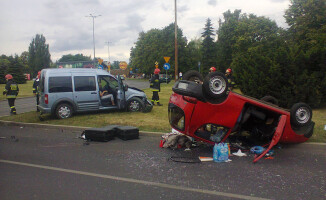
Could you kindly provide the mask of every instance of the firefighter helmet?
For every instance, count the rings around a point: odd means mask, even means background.
[[[215,72],[216,70],[216,68],[214,67],[212,67],[208,70],[211,72]]]
[[[226,73],[232,73],[232,69],[230,68],[229,67],[226,71]]]
[[[9,79],[7,80],[12,79],[13,79],[13,78],[11,74],[7,74],[5,77],[5,79]]]
[[[159,74],[160,73],[160,69],[157,68],[154,70],[154,74]]]

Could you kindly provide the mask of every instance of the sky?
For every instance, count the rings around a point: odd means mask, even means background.
[[[29,45],[36,34],[43,34],[49,47],[52,61],[54,62],[62,57],[62,55],[73,54],[82,54],[93,58],[94,54],[93,41],[93,19],[90,15],[97,16],[94,20],[95,52],[95,57],[100,57],[106,61],[110,58],[111,62],[115,60],[122,61],[129,61],[131,47],[134,47],[140,32],[142,31],[146,32],[153,28],[162,29],[175,21],[175,11],[174,0],[53,0],[0,0],[0,55],[4,54],[8,56],[17,54],[19,55],[24,51],[28,51]],[[177,0],[177,24],[183,31],[183,35],[187,37],[188,41],[200,37],[208,17],[212,20],[214,30],[218,29],[218,20],[223,18],[223,12],[230,10],[241,9],[243,13],[252,13],[258,16],[265,16],[276,22],[280,27],[287,28],[287,25],[283,16],[285,11],[289,6],[291,0]]]

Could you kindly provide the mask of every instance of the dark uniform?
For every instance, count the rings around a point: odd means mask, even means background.
[[[232,91],[233,87],[234,89],[235,83],[234,79],[232,75],[232,70],[233,69],[229,68],[226,70],[226,74],[225,75],[228,81],[228,91]]]
[[[3,92],[3,95],[6,95],[6,97],[8,100],[9,107],[11,108],[11,114],[16,114],[15,104],[15,100],[19,92],[19,88],[17,83],[16,83],[11,79],[9,79],[7,83]]]
[[[37,111],[39,111],[38,104],[39,106],[39,93],[38,89],[39,85],[39,79],[37,76],[33,84],[33,93],[36,97],[36,103]]]
[[[232,74],[228,74],[230,75],[226,75],[226,77],[228,81],[228,90],[230,90],[230,91],[234,88],[235,84],[234,77],[233,78]]]
[[[154,74],[151,79],[150,84],[150,88],[152,88],[153,95],[152,98],[152,102],[154,106],[156,102],[158,106],[160,106],[163,104],[160,104],[159,99],[159,94],[158,94],[160,91],[160,85],[159,76],[158,74]]]

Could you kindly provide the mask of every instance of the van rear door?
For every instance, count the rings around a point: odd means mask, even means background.
[[[75,73],[77,74],[73,74],[74,84],[74,102],[76,103],[78,111],[82,111],[97,110],[99,109],[99,97],[98,90],[96,82],[96,78],[95,75],[91,75],[82,73],[79,74]]]

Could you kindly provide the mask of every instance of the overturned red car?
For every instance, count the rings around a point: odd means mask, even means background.
[[[290,110],[279,107],[275,102],[272,97],[266,97],[261,100],[233,92],[228,90],[227,80],[223,73],[218,72],[214,72],[207,75],[203,81],[190,81],[201,79],[195,75],[187,80],[181,80],[175,83],[173,87],[173,94],[171,95],[168,108],[170,125],[175,129],[186,135],[211,144],[222,142],[236,143],[245,146],[266,145],[267,149],[261,156],[278,143],[300,143],[308,140],[312,136],[315,124],[312,120],[312,111],[308,104],[302,103],[295,103]]]

